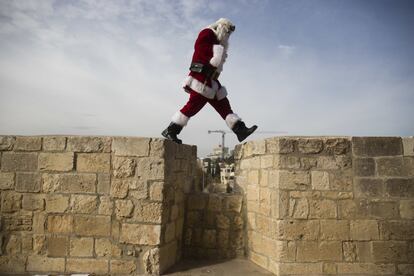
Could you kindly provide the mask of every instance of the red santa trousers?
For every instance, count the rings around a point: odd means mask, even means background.
[[[191,117],[198,113],[205,105],[207,102],[212,105],[215,110],[219,113],[221,117],[225,120],[228,115],[233,113],[228,98],[226,97],[220,100],[207,98],[197,92],[191,91],[190,93],[190,97],[188,101],[185,105],[180,111],[183,114],[188,117]]]

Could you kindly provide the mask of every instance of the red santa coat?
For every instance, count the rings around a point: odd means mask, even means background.
[[[217,73],[221,72],[227,55],[226,50],[219,42],[216,35],[212,29],[207,28],[202,30],[199,34],[194,46],[194,53],[192,58],[192,62],[205,64],[209,64],[215,68]],[[190,71],[188,77],[184,80],[183,85],[184,90],[189,93],[194,91],[210,99],[214,99],[221,100],[227,96],[226,88],[220,84],[218,80],[207,79],[204,74]]]

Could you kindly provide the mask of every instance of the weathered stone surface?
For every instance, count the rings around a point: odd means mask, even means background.
[[[390,220],[388,221],[381,221],[379,222],[380,226],[380,234],[381,240],[414,240],[414,222],[409,220],[408,221],[404,220],[400,221],[399,220],[395,221]]]
[[[403,152],[405,156],[414,156],[414,137],[404,137],[402,138],[403,148]]]
[[[64,271],[65,267],[65,258],[49,258],[41,256],[37,256],[33,255],[34,256],[28,256],[27,262],[27,266],[26,270],[28,271],[49,272],[60,272]]]
[[[292,190],[297,189],[301,190],[306,189],[310,186],[311,180],[309,172],[303,171],[287,171],[282,170],[278,171],[278,176],[276,173],[276,177],[278,177],[278,188],[283,189],[287,189]]]
[[[2,212],[7,212],[5,213],[13,212],[17,211],[21,209],[21,203],[22,195],[14,192],[2,192],[1,195],[1,208]]]
[[[66,272],[88,273],[90,273],[92,267],[94,272],[95,273],[100,274],[104,274],[108,272],[109,268],[109,262],[108,260],[100,259],[93,259],[87,258],[89,259],[81,258],[68,258],[66,262]]]
[[[73,217],[69,215],[49,215],[47,219],[47,230],[52,233],[71,233],[73,228]]]
[[[135,173],[136,164],[135,159],[131,158],[123,157],[115,157],[113,160],[113,175],[118,178],[123,178],[133,176]]]
[[[372,246],[373,258],[375,262],[382,263],[407,262],[408,258],[407,246],[406,242],[402,241],[373,241]]]
[[[133,224],[123,223],[122,225],[120,238],[120,242],[124,243],[128,243],[140,245],[156,245],[160,244],[161,232],[161,225],[153,225]]]
[[[22,202],[22,208],[25,210],[34,211],[39,210],[43,210],[44,208],[44,197],[43,195],[33,194],[24,194]]]
[[[381,156],[385,156],[402,155],[402,141],[400,137],[352,137],[353,154],[357,156],[367,156],[372,157]]]
[[[355,196],[358,197],[365,197],[369,198],[374,197],[383,197],[385,193],[384,184],[382,179],[376,178],[356,178],[355,181]]]
[[[38,166],[38,154],[36,153],[32,153],[10,152],[5,152],[3,153],[2,154],[2,159],[1,161],[2,171],[36,171]]]
[[[100,173],[102,174],[98,174],[97,191],[98,194],[108,195],[110,191],[111,179],[111,178],[110,174],[106,173]]]
[[[388,196],[395,197],[414,197],[414,178],[390,178],[385,180],[385,187],[386,193]]]
[[[137,173],[136,171],[137,176],[141,179],[148,180],[163,180],[165,176],[165,162],[163,159],[151,157],[146,157],[148,158],[139,158],[137,162]]]
[[[156,202],[137,202],[133,216],[132,220],[135,221],[141,222],[156,223],[160,223],[162,222],[163,212],[163,208],[162,203]]]
[[[78,174],[66,173],[64,174],[42,174],[43,186],[43,191],[47,193],[59,192],[68,193],[96,193],[96,174]]]
[[[273,137],[275,138],[271,138],[264,140],[266,141],[266,145],[267,153],[273,154],[276,153],[283,153],[281,154],[288,153],[292,153],[296,150],[295,149],[296,140],[288,138],[278,137]]]
[[[352,191],[353,189],[353,179],[352,170],[350,169],[346,169],[341,171],[331,172],[329,173],[330,179],[330,190],[347,191]]]
[[[113,202],[111,201],[109,197],[100,197],[100,200],[98,212],[101,215],[112,215],[113,207]]]
[[[137,267],[134,261],[126,260],[111,260],[110,263],[111,271],[109,272],[114,273],[131,274],[136,271]]]
[[[21,238],[15,235],[10,235],[9,239],[5,247],[5,252],[9,255],[16,255],[21,253]]]
[[[40,153],[39,158],[39,170],[44,171],[54,171],[67,172],[72,170],[74,165],[74,153]]]
[[[374,176],[375,174],[375,162],[373,158],[355,158],[353,161],[353,167],[355,176]]]
[[[414,273],[414,264],[399,264],[398,267],[397,272],[398,270],[398,274],[407,275],[413,275]]]
[[[67,151],[78,152],[110,152],[111,144],[111,138],[107,137],[93,137],[71,136],[73,137],[68,137],[67,144]]]
[[[226,210],[231,212],[231,211],[235,212],[240,213],[241,211],[243,199],[244,198],[240,195],[229,195],[224,198],[224,203]]]
[[[115,213],[118,219],[129,217],[133,216],[132,215],[132,212],[134,208],[134,205],[132,201],[130,200],[116,200],[115,203]]]
[[[317,190],[328,190],[329,188],[329,176],[328,172],[320,171],[312,171],[311,173],[311,177],[312,189]]]
[[[15,178],[14,173],[6,173],[0,172],[0,190],[7,190],[14,189],[15,185]]]
[[[379,202],[374,201],[369,203],[369,215],[373,218],[386,218],[390,219],[398,217],[398,207],[397,202],[390,201],[388,202],[383,202],[379,201]]]
[[[300,153],[307,154],[313,154],[320,153],[323,149],[323,144],[322,140],[318,139],[308,138],[310,139],[302,138],[298,140],[298,150]]]
[[[97,205],[97,196],[91,195],[72,195],[70,199],[70,208],[71,212],[75,213],[79,213],[90,214],[96,212],[98,206]]]
[[[68,237],[64,236],[49,236],[47,240],[47,256],[50,257],[64,257],[67,255],[68,241]]]
[[[12,150],[15,143],[16,138],[12,136],[0,136],[0,151],[8,151]]]
[[[318,261],[340,261],[342,258],[342,247],[341,242],[337,241],[299,241],[297,249],[297,261],[311,262]]]
[[[164,239],[165,243],[168,243],[174,240],[175,236],[175,234],[176,226],[174,222],[167,224],[167,227],[166,227]]]
[[[245,144],[244,150],[243,155],[244,153],[244,157],[248,157],[252,156],[261,155],[265,154],[266,150],[266,144],[265,140],[260,140],[262,141],[250,141]]]
[[[342,274],[359,275],[359,274],[366,275],[394,275],[395,273],[395,266],[392,264],[384,264],[362,263],[338,263],[337,266],[337,272],[338,274]]]
[[[352,220],[350,223],[350,236],[352,240],[378,240],[379,238],[379,229],[378,222],[375,220]]]
[[[131,186],[132,180],[128,179],[114,179],[111,181],[111,185],[110,192],[111,197],[120,198],[125,198],[128,194],[129,187]]]
[[[153,182],[150,184],[149,191],[149,196],[151,200],[158,201],[163,201],[164,197],[163,195],[164,187],[164,182]]]
[[[289,216],[298,219],[304,219],[308,218],[309,214],[309,202],[307,198],[300,198],[296,199],[292,198],[289,201]]]
[[[160,273],[160,252],[159,248],[155,248],[148,250],[143,256],[143,261],[144,269],[145,273],[151,274],[155,274],[156,275]]]
[[[319,222],[316,220],[281,220],[276,223],[277,238],[280,240],[317,240],[319,233]]]
[[[110,170],[110,154],[108,153],[83,153],[77,155],[77,161],[76,168],[78,172],[95,172],[102,173],[109,172]]]
[[[281,263],[279,264],[278,265],[278,270],[280,274],[281,275],[315,275],[322,274],[322,264],[320,263]]]
[[[74,233],[84,236],[109,236],[110,234],[111,218],[107,216],[83,216],[79,215],[74,217],[73,228]]]
[[[16,141],[14,146],[14,150],[17,151],[37,151],[41,150],[42,142],[42,138],[40,137],[16,136]]]
[[[70,252],[70,256],[81,257],[92,257],[93,255],[94,242],[93,238],[78,238],[72,237],[70,240],[70,246],[69,248]]]
[[[120,137],[114,137],[112,143],[112,149],[116,156],[136,156],[140,157],[149,156],[149,147],[150,139],[148,138],[121,137]]]
[[[112,243],[110,239],[105,238],[101,238],[99,239],[95,239],[95,251],[97,256],[102,257],[117,257],[121,256],[121,250],[117,245]]]
[[[60,136],[45,136],[47,137],[43,137],[43,150],[46,151],[62,151],[65,149],[66,145],[66,137]]]
[[[215,248],[216,246],[217,241],[216,238],[216,230],[209,230],[205,229],[203,235],[203,247],[208,248]]]
[[[16,188],[15,186],[16,191],[23,192],[39,192],[40,190],[40,175],[37,173],[17,173],[16,176]]]
[[[401,218],[406,219],[414,219],[414,200],[402,200],[400,201],[399,210]]]
[[[349,238],[349,222],[346,220],[321,220],[320,223],[320,240],[348,240]]]
[[[187,206],[189,210],[202,210],[206,208],[206,206],[208,198],[209,197],[204,194],[194,194],[196,195],[191,195],[188,197],[188,201]]]
[[[403,158],[401,157],[382,157],[376,159],[378,176],[402,176],[403,174]]]
[[[48,194],[46,197],[46,212],[49,213],[62,213],[66,211],[69,205],[69,196],[64,195],[52,194]]]
[[[336,218],[337,216],[336,210],[337,210],[336,202],[332,200],[326,199],[322,199],[324,200],[310,200],[310,207],[309,218]]]
[[[325,147],[324,152],[328,154],[337,154],[335,155],[345,154],[349,152],[351,146],[351,142],[349,138],[328,138],[325,142]]]

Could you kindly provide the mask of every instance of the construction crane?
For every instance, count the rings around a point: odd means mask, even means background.
[[[221,130],[208,130],[208,134],[215,133],[221,133],[222,138],[221,145],[222,149],[221,154],[221,159],[224,160],[224,156],[225,140],[225,135],[228,133],[232,133],[231,131]],[[252,134],[285,134],[288,132],[282,131],[256,131]]]

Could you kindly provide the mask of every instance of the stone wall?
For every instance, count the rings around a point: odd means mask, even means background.
[[[243,196],[239,194],[213,193],[212,194],[204,193],[195,193],[188,196],[187,201],[185,226],[184,229],[184,257],[192,259],[225,259],[239,257],[244,257],[244,219],[242,215],[242,202]]]
[[[247,216],[246,228],[247,252],[249,259],[278,275],[414,275],[414,138],[384,137],[281,137],[259,141],[249,142],[239,146],[236,150],[236,182],[245,192]]]
[[[13,136],[0,136],[0,191],[1,195],[0,230],[0,273],[96,273],[93,275],[140,275],[144,273],[156,274],[165,270],[179,260],[182,254],[181,250],[184,216],[185,193],[191,189],[196,162],[196,148],[160,139],[116,137],[38,136],[31,137]]]

